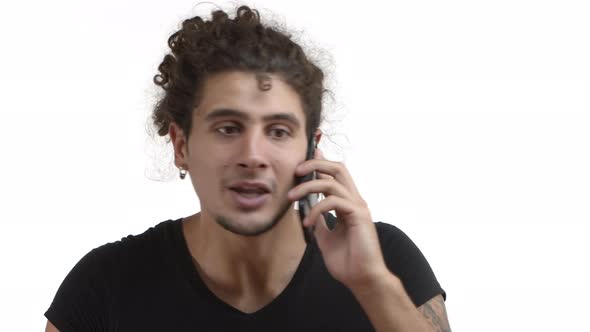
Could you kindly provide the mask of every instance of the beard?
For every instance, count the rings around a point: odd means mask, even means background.
[[[242,227],[238,224],[234,222],[230,218],[220,215],[215,217],[216,222],[220,225],[226,230],[238,235],[247,236],[257,236],[265,233],[271,230],[284,216],[291,207],[292,203],[287,199],[286,202],[282,204],[276,214],[270,218],[270,219],[254,228],[254,229]]]

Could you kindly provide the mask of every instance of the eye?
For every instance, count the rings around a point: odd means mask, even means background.
[[[290,132],[284,129],[276,128],[274,128],[270,130],[272,136],[279,139],[286,138],[284,137],[290,136]]]
[[[223,135],[228,136],[232,136],[238,133],[240,129],[239,127],[235,126],[223,126],[217,128],[216,131]]]

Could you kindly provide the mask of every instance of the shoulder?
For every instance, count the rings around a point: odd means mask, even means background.
[[[105,244],[103,246],[132,246],[142,242],[156,241],[160,241],[165,238],[172,236],[174,232],[180,225],[182,219],[178,219],[174,220],[170,219],[169,220],[163,221],[155,225],[150,227],[143,232],[139,234],[131,234],[123,237],[119,240]]]
[[[382,236],[400,236],[405,235],[403,231],[397,227],[395,225],[379,221],[378,222],[374,222],[375,226],[377,229],[379,235]]]
[[[400,269],[406,265],[422,261],[423,257],[421,251],[408,235],[406,233],[396,226],[385,222],[375,222],[374,224],[376,228],[381,248],[385,259],[388,265],[392,265],[391,268]]]
[[[166,220],[146,230],[142,233],[134,235],[128,235],[118,240],[106,243],[95,248],[86,253],[77,263],[71,271],[68,277],[72,279],[93,278],[106,278],[111,273],[115,275],[122,270],[130,270],[142,264],[147,260],[154,257],[154,253],[159,253],[166,248],[166,244],[170,243],[170,237],[174,236],[174,225],[180,220]]]
[[[141,262],[142,257],[149,257],[154,258],[155,254],[162,255],[164,251],[169,250],[170,243],[175,242],[177,227],[179,227],[180,219],[175,220],[169,220],[163,221],[151,227],[139,234],[131,234],[123,237],[119,240],[107,243],[93,249],[88,255],[94,256],[97,261],[105,267],[115,265],[123,265]]]
[[[158,262],[167,262],[170,251],[165,249],[170,246],[169,238],[175,234],[174,229],[179,226],[172,220],[167,220],[156,225],[137,235],[128,235],[117,241],[106,243],[87,252],[75,265],[66,276],[59,287],[52,302],[44,315],[60,330],[73,330],[86,331],[90,330],[89,326],[97,322],[104,322],[108,317],[110,308],[131,288],[144,280],[146,275],[153,275],[153,271],[157,269],[158,254],[162,259]]]
[[[408,294],[416,306],[420,306],[433,297],[441,293],[446,300],[446,293],[441,287],[428,261],[419,248],[410,237],[399,228],[391,224],[380,222],[374,222],[375,226],[377,230],[383,256],[387,266],[391,272],[400,278]]]
[[[381,246],[386,246],[382,249],[386,249],[390,246],[401,246],[410,244],[414,245],[413,241],[410,238],[407,234],[395,225],[383,222],[375,222],[374,224],[376,228],[380,242]]]
[[[93,249],[83,255],[71,269],[62,282],[56,295],[58,299],[73,298],[83,289],[87,291],[97,292],[113,281],[121,279],[121,272],[131,274],[139,266],[144,266],[148,264],[155,251],[159,251],[169,233],[173,233],[174,220],[166,220],[138,235],[129,235],[117,241],[107,243]]]

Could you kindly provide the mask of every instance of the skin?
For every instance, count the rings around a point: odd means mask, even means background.
[[[441,295],[437,295],[432,299],[428,301],[424,304],[418,308],[430,325],[438,332],[451,332],[446,309],[444,299]]]

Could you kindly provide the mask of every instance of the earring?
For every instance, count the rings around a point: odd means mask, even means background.
[[[188,170],[183,169],[182,165],[180,168],[179,166],[179,173],[180,179],[184,179],[186,177],[187,171]]]

